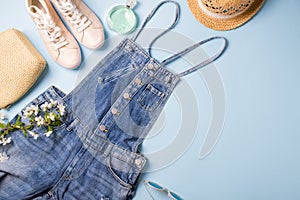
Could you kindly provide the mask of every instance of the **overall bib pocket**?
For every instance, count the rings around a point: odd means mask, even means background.
[[[148,84],[137,100],[139,104],[140,104],[142,108],[150,112],[155,110],[160,104],[164,98],[165,97],[165,93],[162,92],[156,88],[151,84]]]
[[[100,82],[107,83],[117,79],[121,77],[126,75],[136,69],[134,65],[135,64],[128,63],[126,66],[122,67],[118,66],[118,68],[116,70],[105,73],[104,73],[100,79]]]

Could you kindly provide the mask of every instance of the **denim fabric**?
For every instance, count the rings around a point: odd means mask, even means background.
[[[146,52],[131,40],[125,39],[91,71],[87,77],[68,95],[63,94],[59,89],[52,87],[35,99],[31,104],[40,105],[53,98],[66,106],[67,116],[63,125],[56,128],[54,134],[49,137],[39,137],[37,141],[32,138],[25,138],[21,132],[12,134],[13,143],[8,147],[6,151],[10,158],[5,162],[0,162],[0,199],[14,200],[29,199],[131,199],[134,194],[136,181],[146,162],[145,158],[138,153],[138,148],[154,123],[176,84],[179,78],[162,66]]]

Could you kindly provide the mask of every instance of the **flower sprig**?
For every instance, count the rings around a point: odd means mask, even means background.
[[[39,138],[39,133],[32,130],[35,128],[40,128],[44,129],[44,136],[49,137],[53,134],[53,127],[57,127],[62,125],[62,119],[65,114],[65,106],[50,98],[50,102],[46,102],[39,106],[35,105],[31,105],[27,107],[23,110],[22,115],[17,115],[17,119],[14,123],[6,122],[6,118],[5,118],[4,114],[0,113],[0,145],[4,146],[12,142],[11,134],[17,130],[21,130],[26,138],[28,134],[36,140]]]

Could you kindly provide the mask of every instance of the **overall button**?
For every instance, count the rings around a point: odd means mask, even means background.
[[[171,81],[171,77],[167,76],[166,78],[165,76],[165,81],[166,83],[170,83]]]
[[[138,166],[142,164],[142,160],[140,159],[136,159],[135,162],[136,165]]]
[[[111,111],[113,115],[119,114],[118,110],[115,108],[114,107]]]
[[[151,63],[149,64],[148,65],[148,69],[151,70],[155,69],[154,65]]]
[[[136,84],[141,85],[142,83],[141,79],[137,78],[135,81]]]
[[[100,128],[100,130],[104,132],[108,132],[108,130],[107,130],[105,125],[101,125]]]
[[[123,96],[125,99],[130,99],[130,97],[129,93],[124,93]]]
[[[103,83],[103,78],[101,77],[99,77],[98,80],[99,83]]]
[[[125,47],[128,51],[132,52],[133,50],[133,48],[131,46],[127,45]]]

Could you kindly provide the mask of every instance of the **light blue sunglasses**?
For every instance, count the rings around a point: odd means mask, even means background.
[[[146,189],[148,193],[152,198],[154,200],[154,199],[150,192],[146,186],[147,186],[155,190],[162,192],[166,192],[168,194],[168,198],[169,197],[173,200],[185,200],[182,197],[174,192],[170,191],[169,189],[165,188],[157,183],[156,183],[152,181],[144,180],[144,184]]]

